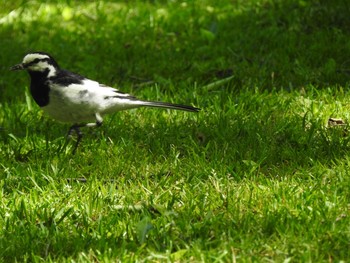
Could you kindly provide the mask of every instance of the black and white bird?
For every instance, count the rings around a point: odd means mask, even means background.
[[[82,137],[80,129],[82,127],[100,126],[103,121],[103,115],[124,110],[141,107],[154,107],[197,112],[201,109],[195,107],[178,104],[163,102],[141,100],[129,94],[121,92],[115,88],[109,87],[98,82],[84,77],[80,75],[60,68],[52,56],[44,52],[32,52],[24,56],[22,63],[13,66],[10,70],[27,70],[31,78],[30,91],[33,98],[38,105],[51,117],[59,121],[73,124],[68,131],[69,136],[75,131],[77,134],[77,141],[73,151],[74,153]]]

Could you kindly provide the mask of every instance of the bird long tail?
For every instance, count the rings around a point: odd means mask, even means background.
[[[151,101],[142,101],[142,106],[153,107],[170,109],[188,111],[192,112],[196,112],[200,111],[200,109],[192,106],[179,104],[174,104],[165,102]]]

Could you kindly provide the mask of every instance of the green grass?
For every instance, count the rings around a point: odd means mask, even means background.
[[[350,181],[349,88],[350,27],[349,6],[345,1],[291,1],[265,0],[235,1],[146,1],[95,2],[85,1],[2,1],[0,24],[1,49],[0,108],[0,262],[133,262],[137,261],[158,262],[347,262],[350,258]],[[85,135],[76,155],[71,154],[74,142],[65,139],[69,124],[60,124],[44,115],[29,96],[27,73],[8,72],[9,67],[20,62],[25,53],[34,50],[47,51],[55,57],[61,66],[145,99],[191,104],[203,108],[199,114],[166,110],[140,109],[117,113],[106,117],[103,126],[97,129],[84,129]],[[328,117],[340,117],[346,122],[345,126],[327,127]]]

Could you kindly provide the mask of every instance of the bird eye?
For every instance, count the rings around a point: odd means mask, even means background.
[[[40,60],[41,59],[37,58],[32,61],[26,64],[25,66],[28,67],[38,63]]]

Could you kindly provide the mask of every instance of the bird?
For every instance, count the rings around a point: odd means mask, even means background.
[[[200,111],[201,109],[191,106],[158,101],[152,101],[139,99],[132,95],[122,92],[115,88],[105,85],[76,73],[61,68],[53,57],[48,53],[39,51],[27,53],[20,64],[15,65],[10,68],[11,71],[25,70],[29,73],[30,79],[30,92],[35,102],[47,115],[60,122],[71,124],[68,133],[69,138],[75,132],[77,136],[76,143],[73,149],[74,154],[83,136],[80,128],[87,127],[101,126],[103,122],[103,115],[110,114],[119,111],[142,107],[150,107],[179,110],[194,112]]]

